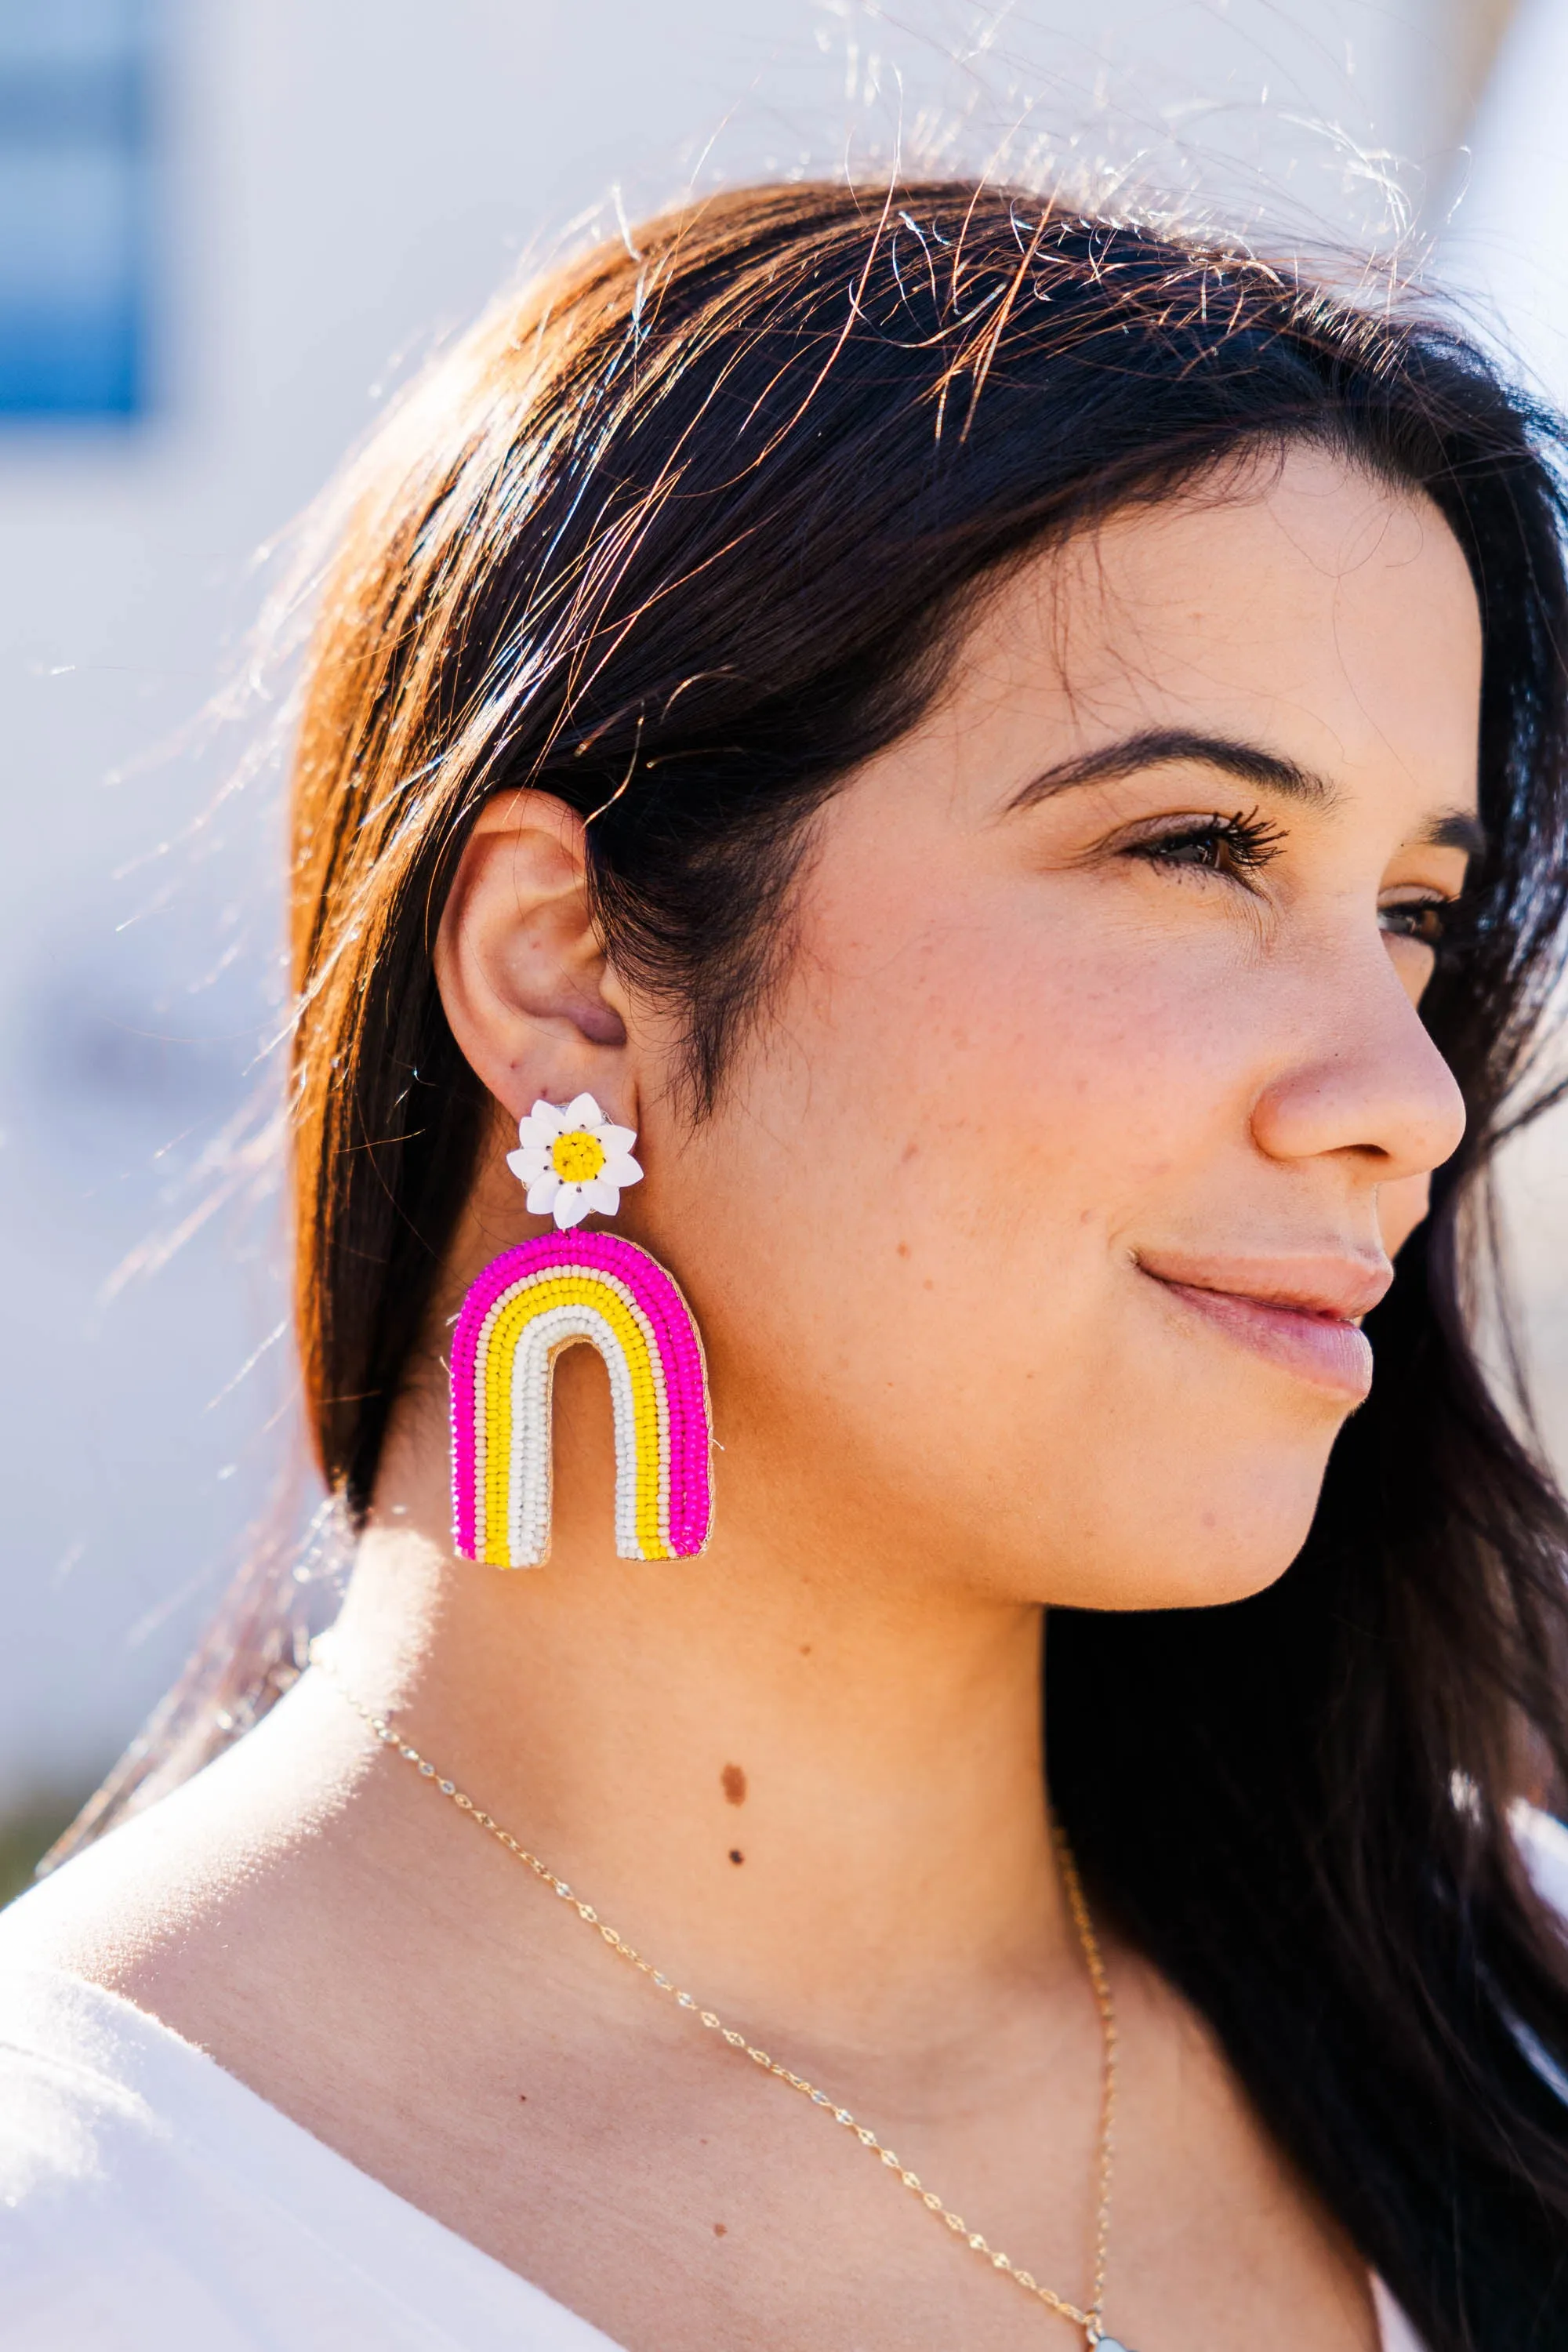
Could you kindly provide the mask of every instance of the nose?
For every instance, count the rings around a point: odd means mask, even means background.
[[[1380,943],[1370,954],[1326,959],[1308,975],[1312,1017],[1293,1053],[1259,1092],[1252,1112],[1252,1131],[1259,1148],[1275,1160],[1298,1161],[1336,1154],[1360,1158],[1374,1181],[1384,1183],[1425,1175],[1452,1156],[1467,1124],[1463,1095]]]

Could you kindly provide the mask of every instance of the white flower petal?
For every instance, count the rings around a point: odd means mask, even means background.
[[[550,1169],[552,1164],[549,1150],[544,1147],[529,1144],[507,1156],[507,1165],[523,1184],[530,1186]]]
[[[606,1158],[605,1163],[599,1172],[599,1181],[622,1189],[641,1180],[643,1171],[637,1161],[625,1154],[612,1154]]]
[[[527,1197],[527,1207],[531,1214],[547,1214],[552,1213],[563,1188],[561,1180],[552,1170],[548,1170],[530,1186]]]
[[[612,1217],[619,1212],[619,1190],[603,1171],[598,1177],[585,1181],[582,1187],[589,1211]]]
[[[597,1132],[598,1139],[607,1156],[611,1157],[629,1152],[636,1141],[637,1130],[606,1122]]]
[[[605,1117],[595,1097],[584,1091],[574,1097],[563,1113],[563,1132],[580,1129],[595,1131],[604,1125]]]
[[[566,1131],[572,1122],[562,1109],[541,1098],[535,1101],[529,1114],[520,1123],[520,1141],[537,1144],[545,1148],[558,1136]]]
[[[589,1213],[591,1204],[585,1196],[589,1189],[586,1184],[562,1182],[554,1199],[552,1213],[558,1229],[565,1230],[577,1224]]]

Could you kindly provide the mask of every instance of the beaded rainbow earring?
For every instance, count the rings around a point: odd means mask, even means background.
[[[647,1253],[616,1234],[573,1232],[589,1213],[616,1214],[621,1192],[643,1173],[630,1153],[636,1132],[612,1124],[591,1095],[583,1094],[563,1108],[540,1100],[520,1123],[520,1146],[507,1164],[525,1185],[530,1212],[552,1215],[557,1231],[508,1251],[487,1266],[467,1295],[455,1328],[451,1362],[454,1547],[462,1557],[506,1569],[541,1565],[548,1557],[551,1532],[552,1381],[556,1360],[565,1348],[584,1341],[598,1349],[610,1376],[615,1429],[616,1554],[625,1559],[690,1557],[706,1549],[711,1525],[710,1420],[703,1353],[695,1320],[675,1281]]]

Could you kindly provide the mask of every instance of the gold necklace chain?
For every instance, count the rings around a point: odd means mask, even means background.
[[[846,2129],[963,2243],[1048,2310],[1084,2330],[1089,2347],[1123,2352],[1104,2332],[1102,2315],[1108,2267],[1118,2039],[1110,1985],[1070,1846],[1058,1824],[1053,1827],[1058,1865],[1099,2012],[1102,2042],[1102,2080],[1093,2284],[1089,2306],[1081,2307],[1042,2284],[975,2231],[865,2126],[825,2091],[749,2042],[647,1960],[547,1865],[437,1769],[388,1720],[374,1712],[342,1680],[319,1639],[310,1644],[310,1658],[382,1743],[392,1748],[456,1807],[547,1885],[615,1953],[644,1975],[653,1987],[766,2074],[802,2095]]]

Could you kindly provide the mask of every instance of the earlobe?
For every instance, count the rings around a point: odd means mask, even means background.
[[[589,908],[583,819],[552,794],[516,790],[498,794],[483,809],[463,850],[438,931],[434,965],[445,1011],[458,1047],[492,1096],[516,1118],[537,1099],[563,1100],[585,1089],[630,1110],[624,993],[609,967]]]

